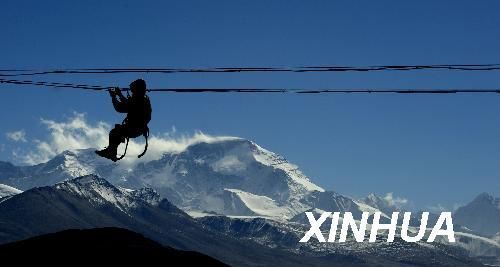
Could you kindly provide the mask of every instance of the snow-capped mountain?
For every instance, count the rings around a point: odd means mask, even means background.
[[[235,138],[216,142],[194,144],[177,153],[166,153],[160,159],[132,166],[126,166],[112,163],[95,155],[93,149],[66,151],[46,163],[33,166],[18,167],[7,163],[5,168],[0,167],[0,182],[18,187],[24,190],[34,187],[50,185],[83,175],[96,174],[107,179],[114,185],[135,189],[151,187],[183,210],[193,213],[214,213],[232,216],[261,216],[279,219],[289,219],[312,208],[337,209],[361,214],[362,206],[348,198],[333,192],[328,192],[316,185],[295,166],[282,157],[263,148],[251,141]]]
[[[489,237],[494,235],[500,231],[500,198],[496,198],[486,193],[482,193],[476,197],[473,201],[462,207],[458,208],[454,214],[454,220],[455,222],[468,228],[475,232]]]
[[[324,192],[322,188],[314,184],[295,166],[276,154],[266,150],[250,141],[239,139],[213,143],[201,143],[190,146],[185,151],[174,154],[165,154],[161,159],[140,165],[132,172],[128,174],[124,181],[115,181],[116,183],[131,187],[146,185],[156,189],[161,194],[186,211],[206,211],[229,215],[266,216],[280,218],[289,218],[309,208],[301,200],[313,192]]]
[[[65,151],[47,162],[41,164],[30,166],[15,166],[6,162],[0,162],[0,183],[4,183],[13,186],[22,190],[27,190],[32,188],[50,185],[70,179],[86,175],[93,174],[108,173],[116,168],[113,164],[102,158],[96,156],[93,149],[85,149],[81,150]]]
[[[21,193],[22,191],[10,186],[2,184],[0,184],[0,198],[11,196]]]

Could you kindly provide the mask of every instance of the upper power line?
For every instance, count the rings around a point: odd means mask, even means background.
[[[131,73],[158,73],[162,74],[177,73],[231,73],[254,72],[294,72],[298,73],[309,72],[351,72],[396,71],[434,70],[471,71],[489,71],[500,70],[500,64],[437,64],[435,65],[391,65],[369,66],[309,66],[287,67],[220,67],[198,68],[141,68],[137,67],[131,68],[73,68],[51,69],[0,69],[0,77],[33,76],[55,74],[108,74]]]

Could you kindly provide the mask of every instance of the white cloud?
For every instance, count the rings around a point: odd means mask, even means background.
[[[10,140],[16,142],[27,142],[26,138],[26,134],[24,130],[18,130],[20,131],[8,132],[6,133],[6,137]]]
[[[401,208],[407,205],[408,203],[408,199],[400,197],[394,197],[393,192],[388,192],[383,198],[387,203],[390,206],[394,207]]]
[[[20,151],[15,151],[14,156],[23,163],[31,165],[48,161],[56,155],[66,150],[83,149],[89,148],[102,149],[108,145],[108,136],[111,126],[104,122],[99,122],[92,124],[87,121],[84,113],[75,113],[66,122],[58,122],[53,120],[41,119],[42,124],[46,126],[49,133],[47,140],[35,140],[35,149],[22,154]],[[222,136],[216,137],[205,134],[199,131],[191,135],[175,135],[176,130],[173,126],[172,131],[158,135],[151,134],[149,138],[149,147],[147,153],[143,158],[139,159],[136,157],[144,150],[144,138],[131,139],[128,147],[127,156],[119,163],[126,164],[134,164],[140,161],[146,161],[160,158],[165,153],[176,153],[182,151],[188,146],[196,143],[205,142],[213,142],[231,139],[235,139],[237,137],[228,137]],[[123,143],[119,149],[118,155],[123,154],[124,146]]]

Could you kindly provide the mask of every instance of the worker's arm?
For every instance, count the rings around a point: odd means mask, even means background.
[[[115,88],[115,89],[110,91],[110,94],[112,98],[113,105],[116,111],[122,113],[127,113],[129,110],[129,106],[128,99],[124,97],[119,88]]]

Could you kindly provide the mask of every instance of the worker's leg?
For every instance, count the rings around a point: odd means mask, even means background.
[[[107,148],[100,151],[96,151],[97,154],[104,157],[114,160],[116,160],[117,149],[120,143],[124,142],[125,140],[125,127],[119,124],[116,124],[114,129],[111,130],[109,134],[109,145]]]
[[[109,147],[111,147],[113,148],[115,152],[114,154],[116,155],[116,150],[120,143],[125,142],[126,129],[125,126],[118,124],[116,124],[114,129],[111,130],[109,134]]]

